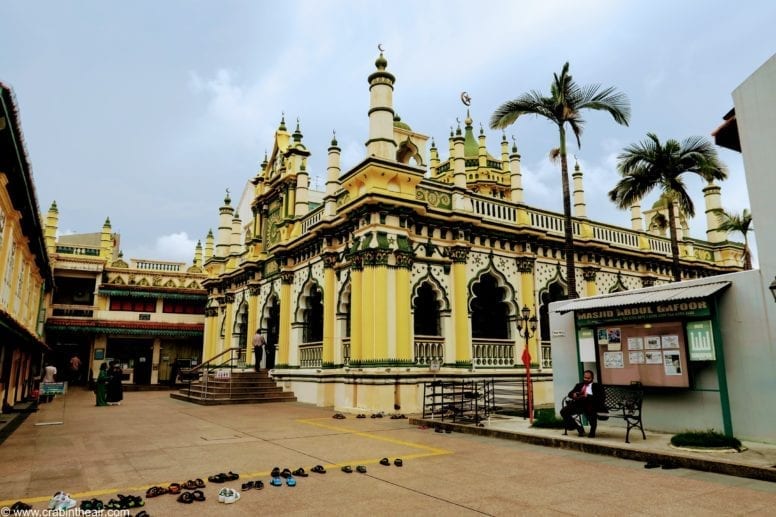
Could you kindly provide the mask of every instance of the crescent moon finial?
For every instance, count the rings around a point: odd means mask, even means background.
[[[384,50],[382,42],[381,44],[380,42],[377,46],[378,50],[382,53]]]
[[[463,91],[460,96],[462,103],[466,106],[470,106],[471,102],[471,98],[467,92]]]

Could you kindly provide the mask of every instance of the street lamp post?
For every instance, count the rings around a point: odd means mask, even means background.
[[[522,356],[522,361],[526,370],[526,382],[529,419],[532,425],[534,417],[533,404],[533,394],[531,378],[531,357],[529,349],[529,339],[535,335],[537,327],[537,319],[535,313],[531,316],[531,311],[525,304],[517,320],[517,328],[518,334],[525,339],[525,345]]]

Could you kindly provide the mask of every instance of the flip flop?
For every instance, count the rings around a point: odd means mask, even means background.
[[[177,499],[178,502],[182,503],[189,504],[193,503],[193,498],[190,492],[182,492]]]
[[[361,419],[367,418],[366,417],[366,415],[364,414],[358,414],[356,418]]]
[[[346,418],[343,414],[339,413],[337,413],[331,418],[338,419],[344,419]]]
[[[226,476],[226,480],[229,481],[231,481],[239,479],[239,474],[229,471],[229,472]]]
[[[321,474],[325,474],[326,472],[325,468],[321,465],[317,465],[311,468],[312,473],[313,472]]]
[[[197,486],[197,488],[205,488],[206,486],[205,482],[200,478],[198,478],[194,480]]]
[[[277,476],[273,476],[271,479],[270,484],[273,486],[279,487],[282,486],[282,482],[281,478]]]
[[[288,478],[291,477],[292,474],[290,470],[291,469],[285,468],[281,471],[280,476],[284,478]]]
[[[304,477],[308,477],[309,475],[310,474],[306,473],[304,469],[300,467],[291,473],[295,476]]]
[[[257,480],[254,485],[254,489],[261,490],[264,488],[264,482],[260,480]]]
[[[243,483],[241,486],[242,491],[246,491],[254,488],[255,484],[254,481],[248,481],[250,482]]]
[[[286,482],[287,486],[291,487],[295,487],[297,483],[293,476],[289,476],[286,478]]]
[[[382,458],[379,463],[382,465],[386,466],[390,466],[390,460],[386,457],[387,458]]]
[[[358,465],[356,468],[356,469],[358,472],[363,474],[367,472],[367,470],[366,466],[362,465]]]
[[[167,490],[169,493],[175,495],[175,494],[179,494],[181,492],[181,488],[180,484],[176,483],[172,483],[168,486]]]
[[[196,490],[191,493],[191,495],[193,500],[202,502],[206,500],[206,498],[204,494],[201,490]]]
[[[271,477],[279,477],[281,472],[279,468],[280,467],[274,467],[271,472]]]
[[[340,469],[344,472],[349,474],[353,472],[353,471],[352,467],[348,465],[349,466],[344,466]]]
[[[400,458],[396,458],[394,461],[394,465],[398,467],[402,467],[403,466],[403,462]]]

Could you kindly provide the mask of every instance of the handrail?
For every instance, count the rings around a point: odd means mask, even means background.
[[[192,373],[200,370],[203,366],[208,365],[216,359],[224,355],[233,351],[238,351],[241,349],[238,347],[232,347],[227,349],[226,349],[218,354],[194,367],[189,369],[186,369],[188,373]]]
[[[235,359],[239,362],[243,350],[239,347],[232,347],[225,350],[196,366],[188,369],[181,369],[181,373],[188,373],[188,384],[187,389],[189,398],[191,398],[191,386],[193,381],[192,374],[200,371],[205,368],[204,380],[205,384],[204,394],[207,394],[207,388],[209,380],[209,374],[216,369],[228,365],[230,370],[234,368]],[[228,359],[217,364],[214,364],[216,360],[227,354],[230,354]],[[229,379],[229,393],[231,397],[232,381],[232,377],[230,374]],[[200,377],[197,374],[197,379]]]

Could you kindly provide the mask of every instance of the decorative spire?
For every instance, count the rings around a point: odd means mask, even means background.
[[[433,136],[432,138],[431,145],[431,149],[436,149],[435,140]]]
[[[339,144],[338,143],[336,139],[336,131],[334,130],[332,130],[332,134],[331,147],[335,147]]]
[[[268,162],[268,158],[266,149],[265,148],[264,158],[262,164],[261,162],[261,166],[262,170],[267,168]]]
[[[49,210],[53,212],[58,212],[58,210],[57,205],[55,200],[53,200]]]
[[[482,123],[480,123],[480,135],[484,135],[484,129]]]
[[[387,67],[387,60],[384,58],[383,53],[384,50],[382,44],[378,44],[378,49],[380,53],[378,58],[376,59],[375,64],[376,68],[381,71],[385,70]]]
[[[209,229],[208,233],[206,237],[208,239],[213,239],[214,237],[212,229],[213,228]]]
[[[109,217],[106,217],[105,223],[104,223],[103,227],[111,227],[111,225]]]
[[[226,194],[224,200],[225,207],[226,206],[230,206],[231,199],[230,196],[229,188],[226,188]]]
[[[278,129],[281,131],[286,131],[287,129],[285,125],[284,112],[280,112],[282,113],[281,121]]]
[[[517,154],[518,150],[516,142],[516,139],[514,135],[512,135],[513,144],[512,148],[512,152]]]
[[[303,136],[300,129],[300,121],[298,117],[297,116],[297,121],[295,130],[293,134],[293,139],[296,143],[301,142]]]

